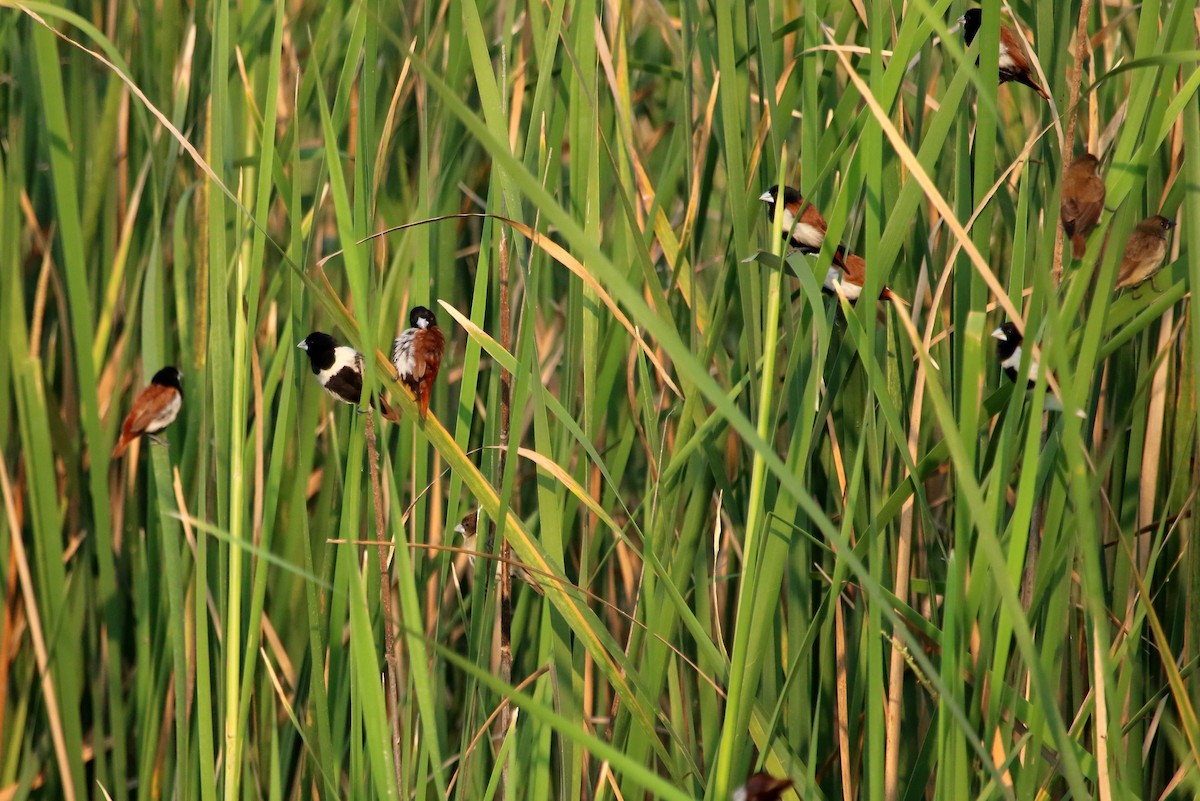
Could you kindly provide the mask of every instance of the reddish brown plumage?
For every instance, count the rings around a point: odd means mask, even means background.
[[[827,229],[826,220],[812,203],[801,196],[798,190],[784,186],[783,191],[782,237],[794,248],[799,249],[802,253],[813,254],[819,252],[825,237]],[[773,186],[758,199],[767,203],[768,219],[773,220],[776,208],[779,201],[779,186]]]
[[[138,393],[122,425],[121,434],[112,452],[111,458],[116,459],[123,455],[130,445],[141,436],[159,432],[175,420],[181,407],[182,395],[179,371],[172,367],[165,367],[156,373],[151,383]]]
[[[1016,82],[1031,88],[1047,101],[1050,99],[1048,94],[1034,78],[1030,60],[1019,37],[1012,28],[1001,25],[999,31],[999,49],[998,72],[999,83]],[[981,9],[970,9],[961,19],[964,29],[966,43],[970,45],[977,34],[982,21]]]
[[[827,223],[823,216],[812,203],[803,199],[787,204],[787,209],[795,221],[791,238],[793,246],[819,250],[827,230]],[[819,238],[808,235],[808,228],[819,233]]]
[[[413,375],[405,379],[405,383],[414,393],[418,401],[421,419],[425,419],[434,382],[439,371],[441,358],[444,351],[444,336],[438,327],[418,332],[416,339],[416,369]]]
[[[864,259],[856,254],[850,253],[843,247],[839,245],[835,251],[830,272],[826,277],[825,288],[833,292],[832,282],[835,277],[843,286],[843,292],[849,300],[854,301],[859,297],[866,280],[867,265]],[[907,305],[907,303],[885,286],[880,290],[879,300],[892,300]]]
[[[397,369],[398,377],[413,393],[418,403],[421,420],[425,420],[434,382],[438,373],[445,346],[445,338],[430,310],[418,305],[410,312],[410,328],[404,330],[395,341],[391,360]]]
[[[743,787],[736,791],[734,797],[740,801],[774,801],[780,798],[782,794],[793,786],[793,782],[786,778],[777,778],[765,772],[760,772],[751,776]]]
[[[1106,191],[1104,181],[1098,174],[1098,159],[1089,153],[1085,153],[1075,159],[1068,168],[1062,191],[1061,215],[1064,231],[1071,240],[1074,258],[1079,259],[1085,254],[1087,238],[1098,224],[1104,205]]]

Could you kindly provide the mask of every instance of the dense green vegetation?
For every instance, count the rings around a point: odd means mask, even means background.
[[[0,2],[0,561],[6,588],[0,631],[0,799],[489,799],[724,799],[755,768],[790,777],[803,799],[1184,799],[1200,795],[1200,556],[1194,546],[1200,328],[1189,325],[1200,255],[1190,244],[1200,218],[1200,61],[1196,0],[1083,3],[1088,48],[1077,40],[1081,3],[983,2],[984,28],[969,51],[953,27],[965,0],[720,3],[409,2]],[[847,305],[819,290],[833,253],[786,255],[757,198],[772,183],[794,184],[826,214],[830,236],[868,259],[867,298],[886,284],[912,304]],[[319,328],[369,354],[366,379],[404,411],[398,425],[333,402],[315,383],[297,342]],[[425,426],[385,358],[414,303],[433,307],[450,342]],[[1057,212],[1064,158],[1086,148],[1103,157],[1108,208],[1081,261],[1062,256]],[[118,462],[108,457],[134,393],[165,363],[183,369],[185,405],[163,448],[143,441]],[[513,581],[510,617],[492,569],[470,570],[452,528],[476,504],[501,524],[489,550],[528,566],[546,595]],[[1164,272],[1141,288],[1112,292],[1125,238],[1139,220],[1160,211],[1177,219]],[[1053,378],[1024,393],[1003,378],[989,331],[1013,317]],[[998,19],[1027,32],[1050,103],[1016,83],[996,87]]]

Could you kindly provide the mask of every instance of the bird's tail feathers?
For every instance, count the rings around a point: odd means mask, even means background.
[[[1077,260],[1084,257],[1086,249],[1086,237],[1078,233],[1076,233],[1071,235],[1073,257]]]
[[[129,438],[122,436],[115,445],[110,458],[114,460],[121,457],[126,451],[134,438]]]

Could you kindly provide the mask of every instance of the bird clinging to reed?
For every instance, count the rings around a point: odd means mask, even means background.
[[[135,440],[144,435],[163,445],[164,441],[153,436],[164,429],[176,419],[182,406],[182,373],[174,366],[166,366],[157,371],[149,384],[138,393],[122,425],[121,434],[112,452],[112,459],[119,458]]]
[[[819,252],[826,235],[827,223],[816,207],[804,199],[796,189],[784,186],[783,190],[782,217],[782,236],[791,246],[806,254],[814,254]],[[779,186],[775,184],[758,198],[767,204],[768,220],[773,221],[778,205]]]
[[[1105,182],[1098,172],[1099,160],[1091,154],[1086,152],[1073,160],[1067,171],[1063,187],[1060,213],[1064,231],[1071,241],[1074,259],[1081,259],[1085,253],[1087,239],[1099,222],[1104,206],[1106,191]]]
[[[1121,289],[1139,284],[1155,275],[1161,268],[1166,255],[1168,233],[1175,225],[1175,221],[1160,215],[1152,215],[1138,224],[1127,241],[1117,279],[1116,288]]]
[[[424,306],[414,306],[409,315],[410,327],[406,329],[395,339],[392,354],[392,362],[398,373],[398,379],[412,391],[417,400],[421,419],[425,421],[434,382],[438,373],[445,346],[445,338],[432,311]]]
[[[999,31],[999,44],[998,75],[1000,83],[1015,82],[1020,83],[1031,88],[1047,101],[1050,97],[1035,79],[1029,58],[1019,38],[1012,28],[1001,24]],[[970,47],[980,28],[982,20],[982,9],[975,8],[967,11],[958,21],[963,25],[966,44]]]

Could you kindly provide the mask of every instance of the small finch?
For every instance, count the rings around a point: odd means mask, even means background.
[[[1082,258],[1085,252],[1087,239],[1098,223],[1103,210],[1106,192],[1105,182],[1098,174],[1099,160],[1088,152],[1075,159],[1068,168],[1063,188],[1060,214],[1065,232],[1072,242],[1073,255],[1076,260]]]
[[[1009,26],[1000,25],[999,46],[998,75],[1000,83],[1011,82],[1020,83],[1031,88],[1045,100],[1049,100],[1049,95],[1035,80],[1029,59],[1017,34]],[[968,10],[959,20],[964,29],[965,40],[968,47],[974,40],[982,23],[982,10],[977,8]]]
[[[1168,231],[1175,226],[1175,221],[1160,215],[1154,215],[1139,223],[1127,241],[1116,284],[1118,289],[1137,285],[1150,278],[1161,269],[1167,250]]]

